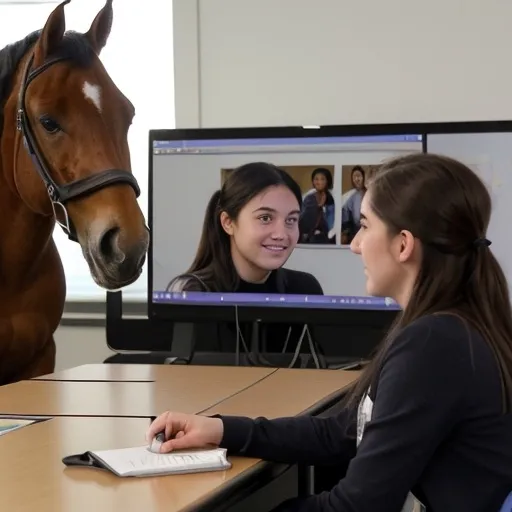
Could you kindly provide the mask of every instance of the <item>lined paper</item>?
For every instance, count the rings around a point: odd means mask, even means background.
[[[149,476],[154,475],[188,473],[202,471],[212,471],[228,469],[232,466],[227,459],[225,449],[221,449],[182,451],[177,451],[166,454],[156,454],[150,451],[146,445],[132,448],[113,450],[89,452],[103,465],[119,476]]]

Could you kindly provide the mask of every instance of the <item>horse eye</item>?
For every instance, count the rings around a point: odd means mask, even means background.
[[[53,134],[61,130],[61,128],[59,124],[54,120],[47,116],[41,116],[40,118],[40,122],[43,127],[48,133]]]

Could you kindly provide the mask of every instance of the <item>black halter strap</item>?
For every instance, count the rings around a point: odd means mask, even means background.
[[[93,193],[110,185],[124,183],[132,186],[137,198],[141,193],[136,179],[131,172],[119,169],[109,169],[98,172],[81,179],[68,183],[60,185],[53,179],[45,158],[40,149],[26,113],[25,100],[27,88],[34,79],[55,63],[65,60],[61,58],[53,58],[32,71],[33,55],[28,61],[24,71],[22,83],[18,97],[17,116],[17,128],[21,133],[24,145],[32,159],[35,169],[44,183],[57,221],[70,240],[78,242],[76,231],[65,206],[65,202]],[[60,222],[56,213],[56,207],[60,207],[65,219],[65,223]]]

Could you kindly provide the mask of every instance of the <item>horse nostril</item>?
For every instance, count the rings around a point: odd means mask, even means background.
[[[101,255],[106,262],[111,262],[118,259],[119,255],[118,240],[118,236],[120,231],[120,227],[114,227],[105,231],[101,237],[99,245],[99,250]]]

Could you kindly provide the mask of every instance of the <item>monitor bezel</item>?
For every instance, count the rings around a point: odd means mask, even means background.
[[[153,224],[153,142],[169,140],[232,139],[267,138],[365,136],[422,134],[422,152],[428,152],[428,134],[512,132],[512,121],[506,120],[495,121],[472,121],[374,124],[305,126],[280,126],[225,128],[191,128],[159,129],[149,130],[148,159],[148,223],[151,233]],[[267,323],[317,323],[325,325],[338,325],[345,314],[339,314],[351,310],[314,307],[309,308],[297,307],[282,307],[242,305],[236,306],[220,306],[153,302],[153,244],[151,236],[148,251],[148,286],[147,301],[149,318],[185,322],[237,321],[244,322],[259,321]],[[387,311],[358,308],[353,310],[364,312]],[[390,308],[390,314],[396,314],[396,309]]]

